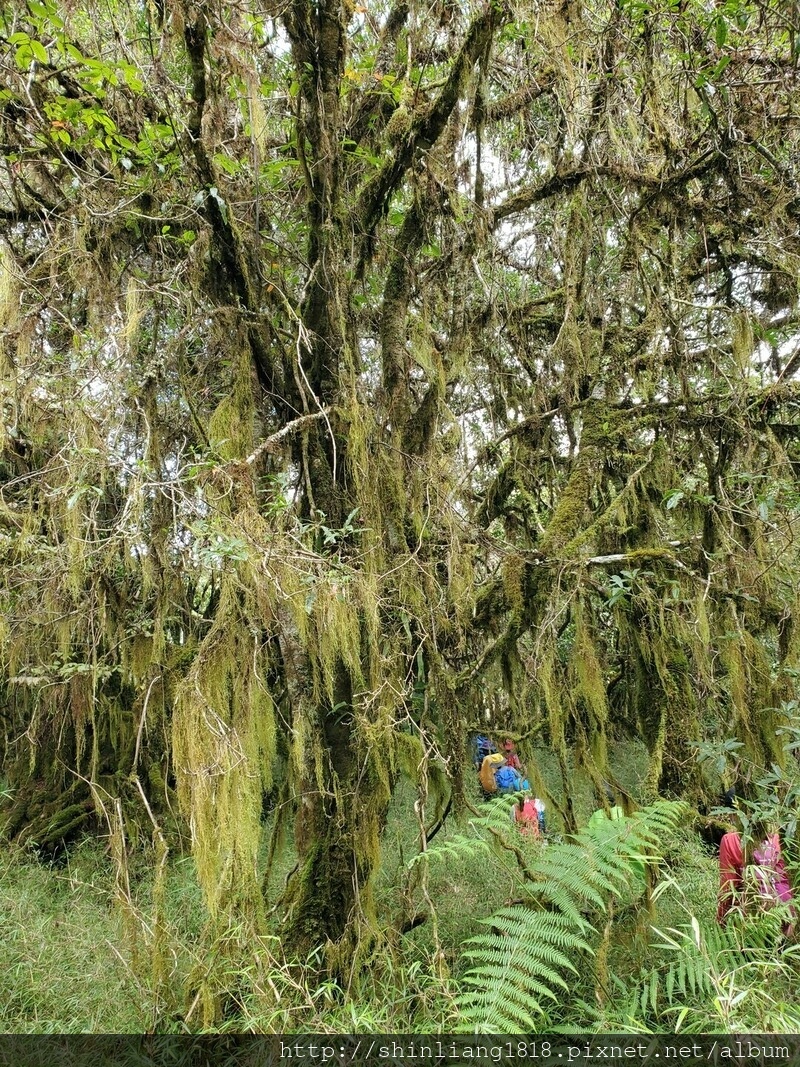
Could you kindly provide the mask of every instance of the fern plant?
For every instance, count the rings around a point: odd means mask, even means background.
[[[456,1002],[460,1015],[460,1029],[472,1032],[517,1033],[536,1031],[550,1003],[557,1001],[567,986],[566,974],[576,971],[575,958],[592,952],[596,926],[613,901],[647,891],[646,868],[660,863],[661,843],[688,809],[682,802],[660,801],[628,818],[601,821],[567,840],[541,846],[522,867],[522,902],[507,906],[482,922],[488,930],[470,939],[463,955],[469,963]],[[472,823],[473,832],[483,827],[519,854],[513,842],[508,803],[498,799],[486,807],[490,810]]]

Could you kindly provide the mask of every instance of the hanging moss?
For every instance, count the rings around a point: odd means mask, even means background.
[[[557,759],[562,780],[565,802],[565,818],[567,831],[574,831],[577,827],[573,804],[573,792],[570,786],[571,780],[571,770],[566,737],[567,715],[562,699],[562,688],[559,682],[555,656],[552,649],[545,650],[537,674],[548,718],[550,741]]]
[[[193,851],[212,920],[232,918],[242,908],[249,916],[258,911],[260,881],[257,866],[262,796],[272,785],[272,763],[275,751],[274,703],[263,682],[264,663],[243,603],[231,576],[223,580],[222,598],[215,622],[204,640],[186,678],[176,692],[173,729],[174,758],[178,776],[178,794],[191,825]]]
[[[765,767],[782,760],[781,749],[775,730],[777,724],[771,710],[775,704],[775,697],[771,666],[762,645],[749,634],[739,628],[737,614],[733,605],[729,605],[726,614],[731,627],[720,647],[720,659],[725,672],[724,684],[729,696],[732,714],[732,726],[736,737],[744,743],[746,752],[757,766]]]
[[[249,350],[238,323],[231,324],[235,340],[233,349],[239,355],[232,368],[233,389],[220,401],[210,419],[208,429],[209,440],[216,449],[221,459],[239,461],[248,455],[252,449],[254,437],[254,409],[251,376],[251,359]],[[224,329],[224,321],[219,328]]]
[[[590,717],[589,739],[592,761],[603,777],[607,774],[608,766],[607,743],[607,727],[609,716],[606,679],[592,626],[589,620],[589,607],[579,600],[576,605],[575,616],[575,637],[571,660],[572,673],[576,683],[573,689],[575,699],[583,701]]]
[[[557,505],[548,525],[540,550],[544,555],[559,555],[564,551],[570,556],[574,550],[572,542],[579,536],[596,483],[602,471],[602,447],[603,433],[602,424],[605,414],[602,406],[592,402],[585,405],[580,451],[572,471],[558,499]]]

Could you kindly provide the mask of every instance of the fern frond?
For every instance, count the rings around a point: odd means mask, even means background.
[[[592,928],[585,912],[604,910],[610,898],[623,896],[637,880],[643,886],[644,864],[660,861],[659,843],[684,816],[687,807],[680,802],[660,801],[631,818],[601,821],[600,825],[584,829],[571,840],[546,845],[528,868],[527,906],[506,907],[484,922],[491,929],[468,940],[463,956],[471,965],[463,979],[464,990],[456,998],[463,1029],[476,1032],[525,1033],[566,987],[564,972],[576,970],[574,961],[580,954],[593,952],[587,938]],[[511,798],[498,798],[474,825],[509,827]],[[657,1002],[658,982],[648,985],[648,1001]],[[696,980],[699,969],[683,975],[693,974]]]
[[[503,1001],[494,1002],[488,1011],[484,996],[478,993],[465,992],[460,996],[461,1021],[453,1032],[460,1033],[470,1033],[491,1032],[500,1034],[529,1033],[535,1032],[538,1024],[535,1017],[536,1005],[532,1005],[535,1013]],[[481,1030],[483,1018],[490,1019],[491,1030]]]
[[[409,861],[408,866],[410,868],[421,863],[429,863],[433,860],[444,859],[451,860],[466,859],[470,860],[474,859],[477,853],[487,853],[491,850],[488,842],[480,836],[467,834],[457,834],[450,838],[442,840],[430,845],[426,851],[418,853]]]
[[[588,943],[575,929],[569,917],[555,913],[512,906],[503,909],[483,923],[491,925],[491,931],[468,940],[464,955],[473,965],[462,981],[467,988],[458,997],[462,1029],[470,1031],[480,1028],[483,1032],[510,1033],[528,1032],[545,1010],[545,1002],[559,1000],[559,991],[568,989],[562,971],[576,971],[572,958],[579,953],[591,951]]]

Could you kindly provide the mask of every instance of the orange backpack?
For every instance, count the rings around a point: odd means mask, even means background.
[[[493,793],[497,791],[497,784],[495,778],[495,772],[500,765],[505,763],[505,757],[500,753],[492,753],[483,759],[479,773],[479,779],[482,787],[485,793]]]

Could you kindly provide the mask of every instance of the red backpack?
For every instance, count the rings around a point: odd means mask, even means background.
[[[520,832],[537,837],[541,836],[539,812],[534,798],[529,797],[525,799],[521,810],[517,804],[514,809],[514,817]]]

